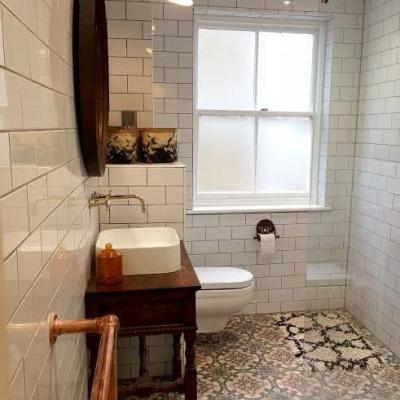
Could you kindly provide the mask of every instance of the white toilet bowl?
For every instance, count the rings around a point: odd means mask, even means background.
[[[198,332],[203,333],[218,332],[226,326],[229,317],[243,310],[250,301],[252,297],[254,288],[254,282],[253,275],[249,272],[240,268],[226,267],[197,267],[195,270],[199,279],[202,289],[197,292],[196,301]]]

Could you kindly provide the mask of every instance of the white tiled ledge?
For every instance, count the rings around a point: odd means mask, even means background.
[[[190,210],[186,210],[186,214],[190,215],[213,214],[221,214],[244,213],[249,213],[272,212],[311,212],[330,211],[333,209],[330,207],[315,205],[306,206],[302,205],[292,205],[288,206],[270,206],[266,207],[254,206],[240,207],[236,206],[232,207],[195,207]]]
[[[122,164],[107,164],[106,167],[111,168],[185,168],[186,166],[187,165],[181,162],[174,162],[172,163],[144,163]]]

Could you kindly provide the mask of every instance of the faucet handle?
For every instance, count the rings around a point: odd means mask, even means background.
[[[105,201],[106,209],[108,210],[110,209],[111,201],[111,199],[113,195],[112,190],[109,190],[108,197],[107,195]]]
[[[89,201],[89,207],[91,208],[97,206],[98,206],[98,194],[95,190],[93,193],[92,191]]]

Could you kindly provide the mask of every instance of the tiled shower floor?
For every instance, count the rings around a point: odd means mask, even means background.
[[[307,399],[336,400],[379,400],[400,399],[400,361],[371,334],[360,326],[346,313],[289,314],[281,315],[257,315],[233,317],[224,331],[218,334],[208,335],[199,335],[197,347],[198,385],[199,400],[242,400],[246,399],[291,400]],[[182,399],[183,395],[154,395],[151,400]],[[298,326],[300,320],[304,327],[304,321],[317,321],[316,329],[312,327],[304,333],[302,328]],[[281,320],[280,326],[276,323]]]

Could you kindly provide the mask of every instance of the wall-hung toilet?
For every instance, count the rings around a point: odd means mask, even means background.
[[[198,329],[200,333],[217,332],[221,330],[225,327],[229,317],[243,310],[250,301],[252,297],[254,288],[254,282],[253,275],[249,272],[240,268],[226,267],[197,267],[195,269],[201,285],[201,290],[197,292],[196,303]]]

